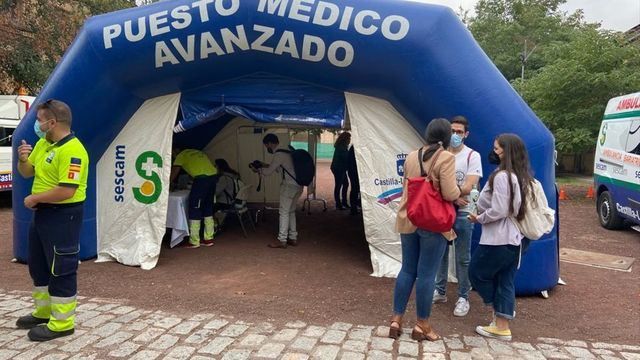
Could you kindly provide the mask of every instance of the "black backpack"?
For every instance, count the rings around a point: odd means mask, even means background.
[[[289,150],[285,150],[281,149],[276,151],[287,153],[291,155],[296,176],[295,177],[283,168],[284,171],[296,181],[296,183],[302,186],[309,186],[312,182],[315,175],[315,165],[312,157],[308,151],[301,149],[296,149],[289,145]]]

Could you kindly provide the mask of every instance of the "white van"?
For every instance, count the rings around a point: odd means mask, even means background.
[[[618,229],[623,227],[625,220],[635,225],[634,229],[640,231],[640,92],[611,99],[607,106],[602,123],[596,150],[594,169],[595,188],[597,192],[597,209],[601,225],[608,229]]]
[[[25,115],[36,99],[30,96],[6,95],[0,95],[0,191],[8,191],[12,189],[12,136],[20,121]]]

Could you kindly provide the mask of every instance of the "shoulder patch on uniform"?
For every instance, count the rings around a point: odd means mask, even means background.
[[[76,158],[72,157],[70,160],[69,169],[69,174],[81,172],[82,168],[82,162],[80,158]],[[69,177],[69,179],[76,179],[73,177]]]

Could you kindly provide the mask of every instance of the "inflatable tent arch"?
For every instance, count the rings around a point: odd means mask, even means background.
[[[507,131],[519,134],[527,144],[536,176],[543,184],[555,209],[554,138],[484,54],[465,27],[449,8],[404,0],[175,0],[116,12],[89,19],[43,88],[39,100],[55,98],[68,102],[73,111],[75,132],[84,143],[91,158],[89,183],[81,241],[81,259],[95,258],[105,228],[99,228],[101,199],[108,199],[120,213],[132,212],[139,215],[138,223],[160,225],[133,237],[158,237],[157,231],[164,231],[162,201],[166,203],[171,131],[178,106],[186,107],[182,95],[256,74],[269,74],[275,78],[292,79],[328,93],[344,93],[351,117],[371,120],[365,123],[353,123],[363,189],[372,189],[391,203],[398,190],[387,181],[366,182],[378,178],[362,165],[373,162],[367,156],[375,155],[376,163],[391,163],[390,178],[398,178],[396,163],[418,144],[392,143],[406,134],[401,124],[407,125],[414,136],[423,131],[429,119],[463,114],[470,118],[474,130],[469,145],[483,154],[488,152],[496,135]],[[516,284],[518,294],[534,293],[552,288],[558,281],[558,231],[532,244],[524,259]],[[14,254],[19,260],[26,261],[26,246],[31,212],[23,207],[14,206]],[[36,143],[32,128],[36,113],[31,111],[16,132],[16,138]],[[397,235],[383,240],[385,246],[371,254],[374,265],[399,246]],[[31,182],[16,176],[14,187],[14,204],[20,204],[29,191]],[[127,141],[131,149],[142,150],[146,146],[154,152],[137,165],[141,153],[123,152],[116,140]],[[114,185],[121,174],[125,178],[124,205],[116,200]],[[365,218],[382,210],[386,201],[373,202],[373,206],[365,209]],[[115,159],[106,178],[102,178],[99,163]],[[211,112],[185,114],[185,122],[206,118]],[[391,266],[376,275],[391,275],[400,268],[397,257]],[[384,143],[383,147],[360,152],[363,143],[371,144]],[[226,113],[237,114],[222,96],[219,100]],[[126,174],[113,172],[120,154]],[[157,204],[144,205],[157,191]],[[357,139],[368,134],[375,137],[364,142]],[[367,238],[381,235],[369,229]],[[493,170],[485,165],[485,175]],[[100,193],[105,185],[109,194]],[[287,117],[274,116],[276,122]],[[148,139],[165,139],[157,143]]]

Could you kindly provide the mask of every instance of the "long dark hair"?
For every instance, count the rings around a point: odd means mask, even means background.
[[[231,168],[226,160],[220,158],[215,160],[215,164],[218,170],[219,170],[223,173],[227,173],[239,176],[239,173]]]
[[[499,168],[491,174],[488,182],[490,189],[493,189],[493,184],[495,176],[501,171],[506,171],[508,175],[509,189],[509,208],[510,214],[514,213],[513,199],[514,195],[512,191],[513,187],[513,182],[510,175],[514,174],[518,180],[521,199],[521,204],[518,210],[516,218],[521,221],[524,217],[526,212],[525,208],[526,204],[526,195],[531,189],[533,179],[531,172],[528,154],[524,143],[520,137],[514,134],[501,134],[496,139],[497,143],[503,150],[503,157],[500,161]]]
[[[334,148],[342,147],[347,149],[351,138],[351,134],[348,132],[342,132],[338,137],[334,144]]]
[[[436,118],[429,123],[425,131],[425,134],[427,149],[423,154],[423,161],[427,161],[442,147],[446,149],[450,146],[451,135],[451,123],[447,119],[441,118]]]

